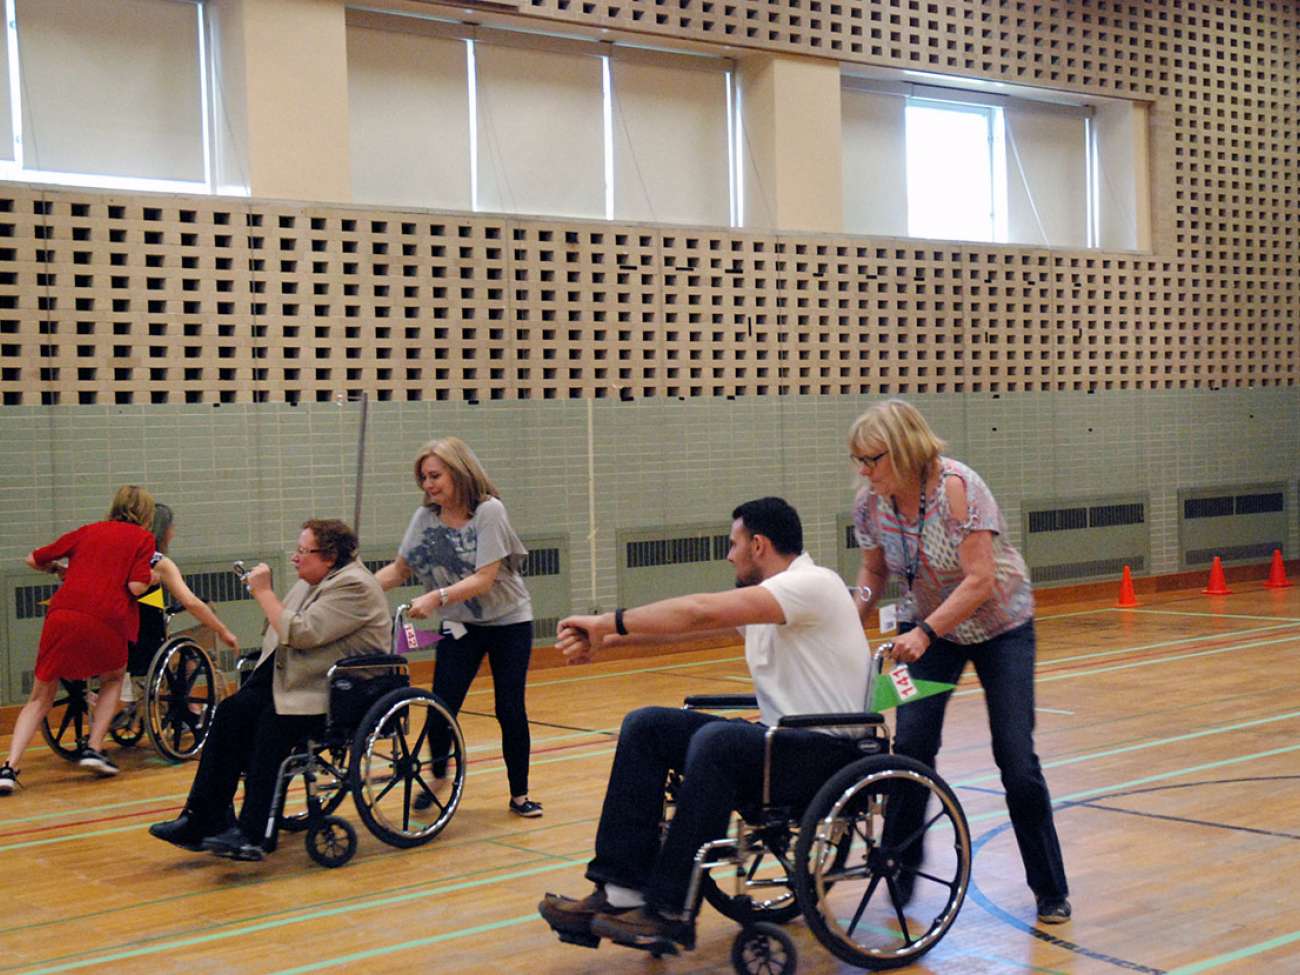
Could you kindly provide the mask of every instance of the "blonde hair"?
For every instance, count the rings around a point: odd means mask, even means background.
[[[108,520],[132,523],[148,529],[152,528],[155,512],[155,501],[148,489],[135,485],[124,485],[117,490],[108,513]]]
[[[433,440],[423,446],[416,456],[414,464],[414,474],[417,485],[421,485],[421,467],[429,457],[436,457],[445,465],[452,479],[457,501],[465,506],[470,513],[474,512],[480,503],[490,497],[500,497],[499,493],[487,475],[475,454],[463,440],[453,435]],[[425,505],[436,511],[441,507],[426,500]]]
[[[850,451],[855,454],[863,453],[870,444],[879,443],[884,445],[900,478],[911,484],[919,484],[924,471],[935,462],[946,447],[946,443],[934,433],[920,412],[910,404],[900,399],[891,399],[873,406],[855,420],[851,427],[848,440]]]

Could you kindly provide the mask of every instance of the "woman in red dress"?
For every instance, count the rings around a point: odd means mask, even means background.
[[[50,601],[41,636],[31,695],[16,720],[7,761],[0,768],[0,796],[15,789],[20,758],[52,705],[60,679],[85,679],[99,674],[100,685],[88,742],[77,763],[104,776],[116,775],[118,768],[102,751],[103,740],[116,711],[127,659],[127,643],[136,637],[139,621],[136,598],[157,581],[149,563],[156,543],[150,531],[156,504],[147,490],[131,484],[118,489],[106,521],[86,525],[27,555],[26,563],[36,570],[60,572],[65,580]],[[66,571],[59,560],[67,558]]]

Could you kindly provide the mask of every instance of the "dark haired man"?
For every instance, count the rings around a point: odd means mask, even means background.
[[[837,573],[815,565],[802,550],[802,528],[796,511],[781,498],[765,498],[743,503],[733,513],[728,559],[736,569],[736,590],[678,597],[615,613],[568,617],[560,622],[558,645],[571,662],[586,662],[599,647],[665,642],[669,638],[733,627],[742,633],[762,724],[676,708],[650,707],[635,710],[624,719],[587,874],[597,890],[580,901],[548,893],[538,907],[543,918],[562,935],[607,937],[620,944],[663,952],[693,946],[694,932],[685,903],[696,852],[705,842],[725,836],[731,811],[739,804],[761,798],[765,731],[785,714],[863,711],[870,655],[854,601]],[[829,776],[859,755],[854,738],[814,731],[792,731],[780,737],[780,781],[773,781],[773,802],[805,803]],[[665,779],[671,769],[684,776],[669,829],[661,845],[660,824]]]
[[[262,860],[265,851],[263,843],[280,765],[295,743],[323,731],[328,702],[328,669],[338,660],[361,653],[389,650],[391,627],[386,597],[372,574],[356,559],[357,537],[347,525],[338,520],[311,519],[304,523],[291,559],[299,578],[282,603],[271,587],[271,569],[263,562],[250,571],[244,581],[268,620],[258,664],[241,688],[218,706],[185,807],[177,819],[149,826],[151,835],[182,848],[240,860]],[[244,802],[236,824],[229,823],[229,812],[241,773],[246,773]]]

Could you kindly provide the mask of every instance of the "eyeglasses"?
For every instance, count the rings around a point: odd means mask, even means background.
[[[320,553],[322,550],[318,548],[304,548],[300,546],[295,549],[295,555],[300,557],[312,554]]]
[[[864,468],[869,472],[874,471],[875,467],[882,459],[888,455],[889,451],[886,449],[875,455],[862,455],[850,454],[851,460],[857,465]]]

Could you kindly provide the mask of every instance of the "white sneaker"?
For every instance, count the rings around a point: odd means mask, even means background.
[[[119,771],[118,766],[103,752],[87,746],[82,752],[78,762],[79,766],[93,770],[96,774],[102,777],[116,776]]]
[[[7,795],[13,792],[17,786],[17,782],[18,772],[12,768],[7,761],[0,768],[0,795]]]

